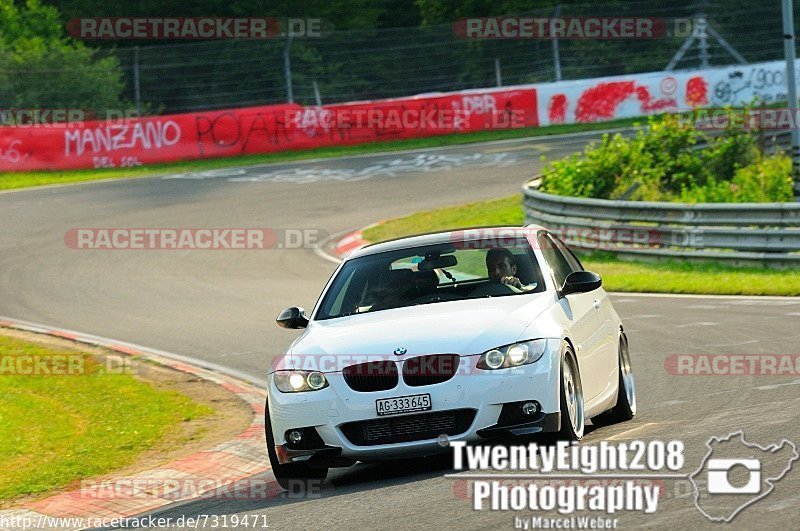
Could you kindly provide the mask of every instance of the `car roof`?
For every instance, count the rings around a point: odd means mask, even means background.
[[[491,238],[491,234],[500,233],[501,237],[518,236],[523,237],[532,231],[541,230],[547,230],[537,225],[529,225],[524,227],[516,226],[486,226],[470,227],[451,231],[435,232],[399,238],[378,243],[370,244],[354,251],[347,257],[349,259],[403,249],[448,243],[455,241],[468,241]],[[467,231],[482,231],[478,233],[467,234]]]

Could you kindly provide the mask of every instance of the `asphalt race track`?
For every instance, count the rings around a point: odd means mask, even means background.
[[[514,194],[524,179],[538,172],[540,155],[559,156],[580,150],[590,136],[515,141],[383,155],[66,186],[0,193],[0,315],[137,343],[216,364],[261,384],[272,358],[283,351],[297,334],[274,326],[274,318],[282,308],[295,305],[311,308],[335,266],[308,249],[274,249],[266,251],[185,251],[77,250],[66,247],[65,233],[72,228],[237,227],[316,230],[332,236],[373,222],[423,209]],[[800,300],[785,298],[661,297],[619,294],[612,299],[626,326],[637,380],[639,413],[633,422],[592,430],[585,442],[683,439],[686,449],[685,474],[694,471],[707,451],[707,440],[742,429],[748,441],[766,445],[786,438],[799,443],[800,376],[680,376],[668,374],[664,359],[677,354],[800,354]],[[414,528],[473,529],[513,527],[515,516],[530,517],[530,511],[473,511],[464,480],[443,477],[451,471],[448,457],[396,463],[364,464],[332,471],[324,489],[318,495],[264,500],[200,500],[158,512],[159,516],[235,515],[260,514],[273,529],[322,527],[336,529]],[[695,506],[688,480],[667,479],[656,514],[618,513],[619,527],[646,525],[662,528],[713,527]],[[730,526],[749,530],[767,522],[773,528],[796,528],[800,510],[800,464],[764,498],[738,515]]]

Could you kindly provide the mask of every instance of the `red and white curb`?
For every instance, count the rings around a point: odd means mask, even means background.
[[[23,504],[20,508],[0,511],[0,519],[6,522],[21,521],[53,527],[56,518],[82,518],[86,519],[130,517],[175,503],[214,495],[215,491],[237,488],[235,483],[270,470],[264,438],[265,391],[241,379],[174,359],[181,357],[145,347],[86,334],[0,317],[0,327],[56,336],[89,345],[103,347],[122,354],[141,357],[167,367],[199,377],[229,390],[250,406],[253,415],[250,426],[231,440],[150,470],[120,478],[83,481],[83,488]],[[268,481],[261,480],[257,490],[259,496],[270,499],[282,491],[274,480]]]
[[[372,243],[363,238],[363,232],[371,228],[384,223],[384,221],[378,221],[360,229],[346,234],[338,238],[329,250],[321,249],[324,258],[337,262],[341,261],[350,253]]]
[[[351,252],[367,245],[369,242],[363,239],[362,234],[362,230],[358,230],[346,235],[337,241],[333,249],[333,254],[338,257],[342,258]]]

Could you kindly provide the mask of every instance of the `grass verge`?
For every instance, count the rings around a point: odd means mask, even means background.
[[[123,371],[106,370],[106,366],[117,367],[84,352],[25,341],[0,334],[0,464],[0,500],[40,494],[64,487],[80,479],[98,475],[129,465],[141,454],[158,443],[162,438],[180,428],[182,423],[210,415],[214,410],[174,391],[158,390]]]
[[[800,295],[800,272],[789,270],[768,270],[757,268],[740,268],[712,262],[699,263],[675,260],[655,262],[622,261],[609,253],[578,253],[585,268],[599,273],[603,278],[603,286],[610,291],[745,295],[769,295],[792,296]],[[515,195],[510,197],[478,202],[421,212],[387,221],[364,231],[363,238],[373,242],[420,233],[484,225],[521,225],[524,219],[520,196]]]
[[[291,151],[268,154],[248,155],[237,157],[194,160],[129,168],[119,168],[87,170],[20,172],[0,174],[0,190],[52,184],[60,184],[104,179],[141,177],[159,174],[210,170],[234,166],[243,166],[269,163],[288,162],[322,158],[331,158],[394,151],[401,151],[432,147],[450,146],[470,143],[600,130],[623,127],[628,127],[641,122],[641,118],[631,118],[598,123],[558,125],[542,127],[479,132],[371,143],[359,145],[324,148],[302,151]]]

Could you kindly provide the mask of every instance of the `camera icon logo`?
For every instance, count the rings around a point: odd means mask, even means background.
[[[767,445],[749,442],[745,438],[743,432],[739,430],[726,436],[711,437],[706,444],[707,452],[694,472],[688,476],[694,490],[694,502],[699,511],[710,520],[716,522],[731,522],[740,512],[767,496],[775,489],[775,485],[790,472],[793,464],[800,459],[796,445],[791,441],[783,439]]]
[[[710,494],[758,494],[761,490],[761,462],[757,459],[709,459],[706,466],[707,472],[707,492]],[[734,486],[730,478],[731,473],[739,466],[745,467],[749,472],[749,477],[746,484],[739,486]]]

